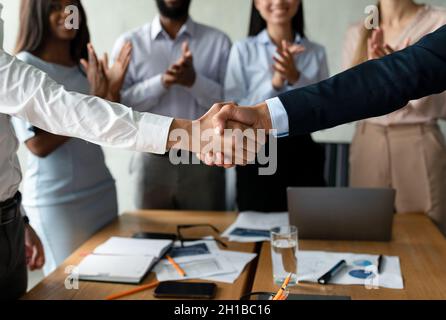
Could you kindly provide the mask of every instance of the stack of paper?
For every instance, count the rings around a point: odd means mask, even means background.
[[[220,250],[215,241],[196,241],[192,242],[184,242],[184,248],[180,248],[180,243],[176,243],[171,253],[175,260],[186,273],[186,277],[180,276],[173,266],[167,260],[162,260],[154,269],[157,275],[158,281],[194,279],[199,279],[227,283],[234,283],[241,274],[248,263],[250,263],[256,256],[256,254],[243,253],[239,252]]]
[[[246,243],[251,242],[261,242],[270,240],[270,230],[276,227],[289,226],[289,216],[287,212],[279,213],[269,213],[247,212],[241,212],[236,221],[224,232],[222,236],[229,239],[229,241]]]
[[[318,279],[326,273],[340,261],[346,260],[347,266],[338,273],[335,277],[330,280],[330,284],[351,285],[362,285],[368,288],[382,287],[392,289],[403,289],[404,287],[399,258],[387,256],[383,260],[382,272],[378,275],[377,268],[379,255],[343,253],[336,253],[313,251],[300,251],[298,254],[298,280],[304,282],[317,283]]]
[[[114,237],[96,248],[93,253],[88,256],[82,261],[78,267],[79,277],[80,280],[108,282],[137,283],[141,282],[146,273],[152,268],[173,244],[171,240],[146,240]]]

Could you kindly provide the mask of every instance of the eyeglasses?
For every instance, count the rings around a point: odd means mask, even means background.
[[[190,224],[188,225],[178,225],[177,228],[177,238],[181,243],[181,247],[184,248],[184,242],[187,241],[215,241],[225,248],[228,248],[227,244],[218,238],[209,239],[197,238],[184,238],[182,234],[182,230],[186,229],[199,228],[209,228],[219,235],[220,233],[219,229],[214,226],[210,224]]]

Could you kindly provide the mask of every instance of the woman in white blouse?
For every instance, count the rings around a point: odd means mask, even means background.
[[[42,239],[46,255],[45,274],[49,274],[75,250],[101,228],[117,217],[118,212],[115,182],[105,163],[105,158],[101,147],[89,143],[82,140],[51,134],[15,117],[13,124],[19,140],[25,144],[29,151],[23,193],[23,205],[32,225]],[[93,48],[88,43],[90,39],[86,16],[80,0],[23,0],[20,12],[21,24],[16,49],[18,58],[48,74],[51,78],[64,86],[66,90],[97,96],[113,101],[119,102],[119,95],[130,57],[131,45],[125,44],[123,53],[109,72],[102,68],[97,72],[88,67],[87,59],[95,59]],[[65,28],[63,24],[68,15],[64,8],[73,4],[79,8],[80,18],[80,26],[78,30]],[[84,67],[80,66],[82,58]]]
[[[229,61],[225,84],[225,100],[234,101],[241,105],[254,105],[287,91],[319,82],[329,77],[325,51],[323,47],[305,38],[303,8],[301,0],[254,0],[250,28],[250,37],[234,44]],[[257,165],[237,168],[237,202],[240,211],[253,210],[265,212],[287,211],[286,188],[292,186],[303,186],[308,187],[325,185],[323,174],[324,168],[324,153],[321,147],[313,141],[310,134],[298,137],[278,139],[277,173],[271,176],[259,176]]]

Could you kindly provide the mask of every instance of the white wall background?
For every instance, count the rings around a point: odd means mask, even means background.
[[[304,0],[307,26],[307,33],[311,39],[325,45],[328,55],[331,73],[334,74],[340,71],[341,56],[344,33],[348,25],[364,18],[364,10],[367,5],[376,4],[376,0]],[[157,14],[154,0],[83,0],[89,19],[89,25],[93,41],[99,52],[110,51],[116,38],[122,33],[130,29],[135,28],[151,20]],[[229,34],[234,41],[246,37],[250,12],[251,0],[193,0],[191,15],[197,21],[217,27]],[[119,199],[121,212],[132,209],[132,190],[128,172],[128,165],[131,153],[123,151],[106,149],[107,162],[118,184]],[[8,52],[13,50],[19,23],[18,18],[19,0],[0,0],[4,5],[3,19],[5,20],[5,48]],[[347,125],[335,129],[315,134],[317,140],[330,141],[350,141],[353,130],[353,125]],[[423,2],[446,6],[446,0],[426,0]],[[19,155],[24,165],[25,153],[22,148]]]

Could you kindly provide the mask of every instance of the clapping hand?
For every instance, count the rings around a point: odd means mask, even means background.
[[[82,58],[81,63],[87,73],[87,77],[90,84],[90,94],[96,96],[115,102],[120,102],[120,92],[123,85],[126,73],[130,64],[132,47],[131,43],[127,42],[123,47],[114,65],[110,68],[107,54],[104,54],[104,58],[102,60],[98,59],[97,55],[92,44],[88,44],[88,61]]]
[[[287,41],[283,40],[281,45],[277,49],[276,54],[273,58],[275,63],[273,64],[274,73],[272,81],[272,84],[275,90],[281,90],[285,86],[286,82],[292,85],[299,81],[300,76],[300,72],[297,67],[295,63],[295,57],[305,51],[305,47],[301,45],[295,44],[289,44]]]
[[[87,46],[88,52],[88,61],[84,59],[80,61],[86,73],[90,86],[90,94],[105,99],[108,95],[108,91],[109,85],[107,77],[104,69],[103,64],[98,58],[93,46],[90,42]]]
[[[193,56],[187,41],[182,44],[182,55],[179,60],[168,69],[163,76],[162,80],[165,87],[168,88],[175,84],[180,85],[187,87],[192,87],[196,80],[196,73],[194,67],[193,60]]]
[[[379,29],[373,30],[371,37],[367,40],[367,46],[368,58],[369,60],[378,59],[395,52],[395,49],[389,45],[385,43],[384,37],[384,33],[382,29],[378,28]],[[405,45],[405,47],[409,46],[411,41],[407,38]]]
[[[111,68],[109,66],[108,56],[105,52],[102,62],[104,71],[109,85],[108,92],[108,100],[116,102],[120,102],[120,94],[125,78],[131,59],[132,45],[130,42],[126,42],[122,48],[115,62]]]

